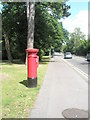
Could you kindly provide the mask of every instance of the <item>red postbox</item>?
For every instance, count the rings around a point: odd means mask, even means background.
[[[39,62],[39,56],[37,56],[37,52],[40,50],[37,49],[26,49],[26,51],[28,54],[28,87],[36,87],[37,85],[37,69]]]

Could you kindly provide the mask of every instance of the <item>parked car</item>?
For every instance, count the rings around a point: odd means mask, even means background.
[[[88,51],[86,57],[88,62],[89,60],[90,62],[90,51]]]
[[[64,55],[64,59],[72,59],[72,55],[71,52],[65,52]]]

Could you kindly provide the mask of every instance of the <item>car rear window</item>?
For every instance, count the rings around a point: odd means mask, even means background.
[[[66,52],[66,55],[70,55],[71,53],[70,52]]]

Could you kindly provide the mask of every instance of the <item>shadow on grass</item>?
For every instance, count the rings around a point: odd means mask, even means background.
[[[56,56],[64,56],[60,54],[56,54],[58,55],[53,55]]]
[[[27,87],[28,87],[28,81],[26,80],[22,80],[24,81],[18,82],[21,84]]]
[[[47,60],[43,61],[45,60],[42,61],[38,63],[41,64],[48,64],[50,62],[54,62],[56,61]]]
[[[0,61],[2,62],[2,65],[7,65],[20,64],[25,64],[25,61],[21,61],[20,59],[13,59],[13,62],[11,63],[8,62],[8,60],[4,60]],[[48,62],[52,62],[54,61],[50,61],[50,57],[43,57],[41,61],[40,60],[39,64],[48,64]]]
[[[16,59],[11,62],[13,63],[9,63],[8,60],[2,60],[2,65],[7,65],[20,64],[25,64],[25,62],[20,60],[21,59]]]
[[[38,86],[30,85],[32,84],[28,83],[28,80],[24,80],[20,82],[18,82],[28,88],[36,88]]]
[[[2,59],[2,65],[13,65],[13,63],[9,63],[8,61],[3,61]]]
[[[55,62],[55,60],[53,60],[49,57],[45,58],[44,58],[38,63],[41,64],[48,64],[50,62]],[[54,58],[54,57],[53,56],[53,58]]]

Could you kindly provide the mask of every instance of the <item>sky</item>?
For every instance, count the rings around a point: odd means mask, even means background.
[[[82,0],[84,2],[81,2],[81,0],[77,0],[79,1],[75,0],[69,0],[69,2],[67,2],[67,5],[70,5],[71,7],[69,11],[71,14],[69,17],[61,20],[63,24],[63,27],[69,31],[71,34],[77,26],[78,27],[81,29],[81,33],[82,32],[86,35],[86,39],[87,39],[88,31],[88,1],[86,0]]]

